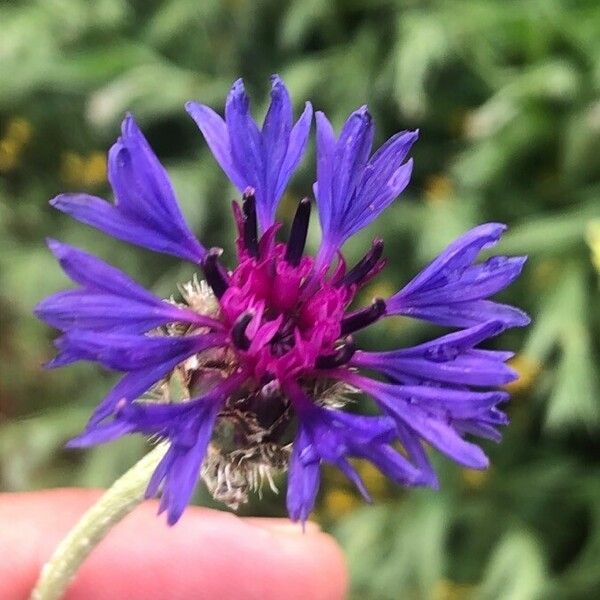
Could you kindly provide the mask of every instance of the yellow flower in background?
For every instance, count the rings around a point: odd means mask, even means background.
[[[509,366],[516,370],[519,376],[518,379],[504,386],[505,389],[512,394],[526,391],[531,388],[542,369],[542,364],[536,360],[524,355],[518,355],[509,362]]]
[[[352,489],[333,488],[326,493],[323,499],[323,510],[331,517],[338,518],[351,512],[359,506],[363,504],[360,498]]]
[[[471,597],[474,587],[474,586],[467,584],[461,584],[445,579],[441,579],[436,584],[432,593],[432,600],[466,600]]]
[[[585,238],[591,253],[591,262],[598,273],[600,273],[600,220],[596,219],[589,222],[587,226]]]
[[[377,468],[376,468],[370,463],[364,460],[359,460],[355,462],[358,472],[367,487],[374,498],[381,498],[386,495],[388,488],[386,479]]]
[[[425,199],[428,204],[437,204],[448,201],[451,197],[454,191],[454,185],[451,179],[445,175],[440,174],[428,177],[425,183]]]
[[[30,122],[21,117],[14,117],[8,122],[4,136],[0,140],[0,172],[8,172],[13,170],[19,166],[22,152],[31,139],[33,132],[33,128]]]
[[[462,479],[465,485],[469,488],[473,490],[479,490],[483,488],[487,482],[489,478],[489,471],[470,469],[463,469],[461,472]]]
[[[62,157],[61,172],[62,178],[67,185],[75,187],[97,187],[103,185],[107,180],[107,167],[105,154],[101,152],[95,151],[86,156],[71,152],[64,153]]]
[[[532,270],[532,282],[534,287],[544,290],[545,289],[554,286],[561,277],[563,267],[563,263],[557,259],[549,258],[540,261],[536,264],[534,266]]]

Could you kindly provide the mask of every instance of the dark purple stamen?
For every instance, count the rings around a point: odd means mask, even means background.
[[[255,191],[252,187],[247,187],[243,195],[244,229],[244,243],[247,250],[253,257],[258,257],[259,253],[258,238],[258,231],[256,207]]]
[[[383,252],[384,244],[382,239],[376,238],[372,243],[372,247],[362,259],[349,271],[346,274],[335,286],[340,287],[343,285],[349,286],[356,283],[360,283],[377,264]]]
[[[295,341],[294,334],[294,322],[291,320],[287,320],[281,327],[271,341],[271,351],[274,356],[282,356],[291,350],[294,346]]]
[[[364,328],[378,320],[385,312],[386,308],[385,300],[379,298],[374,300],[373,304],[367,308],[356,311],[343,318],[341,325],[341,335],[346,335],[358,330]]]
[[[354,341],[350,335],[344,341],[343,345],[338,348],[335,352],[331,354],[318,356],[316,360],[315,367],[322,369],[333,369],[348,363],[356,351],[356,347]]]
[[[223,251],[219,248],[211,248],[207,253],[202,264],[206,280],[217,298],[221,298],[229,286],[229,277],[225,269],[218,260]]]
[[[297,266],[302,256],[305,246],[307,235],[311,209],[311,203],[309,198],[304,198],[298,205],[292,225],[285,256],[285,260],[293,266]]]
[[[246,330],[250,322],[254,316],[252,312],[247,311],[247,312],[241,314],[236,320],[232,328],[232,341],[236,347],[242,350],[248,350],[251,343],[246,334]]]

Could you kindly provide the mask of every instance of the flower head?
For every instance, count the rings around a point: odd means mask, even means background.
[[[517,278],[525,258],[496,257],[475,264],[477,253],[497,242],[505,226],[492,223],[474,228],[461,237],[401,290],[366,307],[352,307],[358,290],[384,267],[382,239],[375,239],[363,258],[348,269],[340,250],[347,239],[377,217],[407,187],[413,165],[407,156],[418,133],[399,132],[371,156],[373,121],[365,106],[350,115],[337,139],[324,113],[317,113],[317,179],[314,188],[323,237],[315,258],[304,254],[312,203],[308,197],[300,200],[286,241],[278,241],[281,224],[274,220],[276,207],[304,151],[312,117],[310,103],[294,126],[290,97],[281,79],[273,76],[270,108],[260,130],[251,116],[243,82],[237,80],[228,96],[224,120],[209,107],[191,102],[187,106],[219,164],[242,193],[242,204],[232,204],[238,233],[236,265],[225,268],[219,248],[206,249],[191,233],[178,207],[169,179],[131,116],[124,120],[122,135],[109,153],[109,172],[115,204],[85,194],[63,195],[51,201],[56,208],[116,238],[192,261],[204,275],[182,286],[180,301],[158,299],[119,270],[80,250],[52,240],[48,245],[78,288],[55,294],[37,305],[37,315],[64,333],[56,342],[59,353],[48,366],[59,366],[88,359],[125,374],[96,409],[84,431],[69,444],[86,447],[134,432],[167,440],[171,446],[148,485],[148,496],[162,494],[161,506],[172,524],[179,519],[200,476],[215,497],[236,508],[265,479],[273,486],[272,473],[289,469],[287,504],[292,519],[305,521],[314,506],[323,461],[338,467],[368,499],[368,492],[349,459],[367,459],[394,482],[409,486],[438,486],[423,440],[465,467],[485,468],[489,462],[480,447],[464,438],[467,434],[497,440],[507,417],[499,408],[508,396],[495,388],[516,377],[505,364],[511,353],[479,349],[478,345],[509,327],[526,325],[528,318],[519,310],[488,299]],[[354,333],[395,314],[413,317],[458,329],[428,343],[386,352],[368,352],[357,349]],[[382,412],[374,417],[344,411],[348,397],[360,390],[372,397]]]

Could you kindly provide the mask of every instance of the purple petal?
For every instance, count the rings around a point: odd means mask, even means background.
[[[196,263],[202,260],[205,250],[188,228],[180,211],[166,173],[132,118],[129,114],[122,123],[122,135],[109,152],[109,178],[116,197],[114,205],[96,197],[83,194],[62,194],[53,199],[50,204],[80,221],[98,229],[111,236],[156,251],[174,255]]]
[[[373,139],[374,129],[372,118],[366,106],[363,106],[349,116],[343,127],[336,145],[333,158],[335,167],[333,171],[332,191],[336,206],[333,208],[339,213],[347,213],[352,196],[362,176],[370,154]]]
[[[439,304],[441,300],[448,303],[452,303],[476,300],[493,295],[506,287],[518,277],[526,261],[526,257],[516,257],[510,258],[502,256],[489,258],[485,263],[471,266],[458,275],[454,281],[448,281],[442,288],[423,292],[419,294],[419,304],[426,305],[430,303]]]
[[[412,486],[421,484],[424,480],[422,473],[397,451],[389,445],[381,445],[373,447],[368,445],[356,449],[357,455],[370,461],[380,471],[387,477],[399,485]]]
[[[306,145],[312,117],[312,106],[307,102],[304,111],[297,123],[292,128],[293,118],[292,104],[287,89],[279,76],[272,75],[271,101],[261,131],[250,114],[250,103],[241,78],[234,83],[227,98],[224,120],[208,107],[191,101],[185,107],[202,132],[212,152],[224,171],[238,189],[243,193],[249,187],[254,189],[259,227],[263,233],[273,225],[276,208],[288,182],[300,161]]]
[[[365,501],[370,503],[372,500],[364,483],[360,476],[354,467],[349,463],[345,457],[338,457],[334,463],[338,468],[355,486]]]
[[[220,403],[211,403],[209,407],[198,421],[195,444],[191,447],[179,446],[176,434],[172,439],[172,444],[168,452],[172,452],[175,456],[169,463],[169,467],[165,475],[163,490],[163,505],[166,506],[168,524],[173,525],[178,521],[190,500],[200,475],[200,469],[204,460],[208,446],[220,407]],[[154,489],[157,485],[155,481],[150,481],[149,489]]]
[[[470,434],[487,439],[488,439],[497,443],[501,441],[502,437],[501,433],[492,425],[471,420],[457,420],[454,424],[455,428],[462,434]]]
[[[373,136],[373,126],[371,116],[365,106],[351,114],[344,126],[337,141],[329,122],[323,113],[317,113],[317,181],[314,188],[318,206],[323,238],[317,263],[318,267],[327,264],[339,247],[352,235],[375,219],[404,189],[409,182],[412,171],[412,160],[404,161],[412,145],[418,136],[418,132],[402,132],[392,137],[369,159]]]
[[[412,159],[403,162],[412,146],[418,138],[418,131],[400,132],[394,136],[379,149],[371,159],[364,170],[363,176],[355,193],[357,201],[351,206],[347,216],[348,222],[352,223],[352,233],[361,229],[380,215],[404,190],[410,181],[413,165]]]
[[[334,168],[333,159],[335,151],[336,140],[334,131],[329,121],[323,112],[317,110],[316,115],[317,157],[317,182],[314,187],[314,191],[317,201],[320,221],[323,232],[330,230],[333,213],[333,195],[332,191]]]
[[[357,192],[358,197],[365,198],[364,203],[368,205],[375,201],[386,205],[401,193],[408,182],[412,165],[408,168],[409,163],[404,161],[413,145],[418,138],[418,131],[404,131],[396,134],[381,146],[369,161]],[[408,170],[408,177],[402,172]]]
[[[102,292],[134,298],[144,301],[153,301],[157,298],[122,272],[99,259],[77,248],[53,239],[48,239],[48,246],[58,260],[65,273],[74,281],[84,287]]]
[[[135,424],[127,421],[118,421],[117,420],[107,423],[102,423],[96,426],[88,428],[80,434],[66,443],[66,448],[86,448],[92,446],[109,442],[117,439],[125,435],[135,431]]]
[[[470,230],[453,242],[427,267],[408,284],[403,289],[400,293],[404,295],[410,294],[417,290],[428,289],[447,283],[447,279],[451,278],[453,274],[471,265],[481,250],[492,247],[498,242],[503,232],[507,229],[506,225],[498,223],[488,223],[476,227]]]
[[[387,303],[387,315],[402,315],[429,321],[438,325],[458,327],[469,327],[487,322],[491,320],[500,320],[505,327],[522,327],[531,323],[528,315],[519,309],[511,306],[487,300],[481,300],[459,303],[423,306],[409,306],[392,298]]]
[[[270,167],[266,175],[265,183],[266,195],[270,202],[275,198],[280,169],[286,155],[292,126],[293,115],[291,101],[286,87],[278,76],[274,75],[271,79],[272,84],[271,95],[271,101],[262,128],[262,134],[265,156],[265,162]],[[269,206],[264,208],[273,209]]]
[[[188,102],[186,105],[186,110],[197,124],[205,139],[213,155],[227,176],[242,193],[249,184],[245,178],[238,170],[232,156],[229,138],[229,132],[225,121],[214,111],[209,107],[196,102]]]
[[[310,130],[313,110],[310,102],[305,102],[305,109],[291,131],[285,156],[281,165],[278,176],[273,201],[275,205],[274,209],[282,196],[289,181],[292,175],[296,169],[304,153]],[[262,228],[266,230],[266,223]]]
[[[164,324],[178,322],[196,322],[193,313],[188,316],[187,311],[182,311],[166,302],[162,302],[162,306],[155,306],[111,294],[96,294],[81,290],[68,290],[50,296],[36,306],[35,314],[47,323],[61,330],[76,329],[91,329],[101,331],[124,331],[143,333]]]
[[[437,476],[421,443],[418,437],[413,431],[398,420],[396,420],[396,425],[398,437],[409,458],[421,474],[422,480],[422,484],[435,489],[439,489],[439,482]]]
[[[455,385],[492,386],[503,385],[514,380],[519,376],[510,368],[502,363],[460,357],[452,361],[441,363],[435,363],[422,359],[400,359],[393,361],[389,359],[380,362],[374,359],[370,365],[365,362],[362,366],[375,369],[390,376],[400,382],[411,381],[411,377],[423,381],[437,381]],[[352,364],[360,364],[358,361]]]
[[[504,330],[502,322],[491,321],[469,329],[453,333],[415,347],[385,352],[357,352],[352,359],[352,364],[379,371],[388,375],[401,382],[411,383],[414,379],[424,381],[437,381],[456,385],[491,386],[503,385],[517,378],[517,374],[503,362],[506,358],[506,354],[492,351],[481,354],[470,352],[474,345]]]
[[[315,488],[309,487],[310,493],[305,493],[307,481],[312,482],[313,473],[307,469],[324,461],[336,466],[353,482],[365,499],[369,502],[369,495],[359,475],[348,461],[349,457],[366,458],[396,482],[408,485],[420,485],[427,482],[428,478],[412,465],[390,445],[396,440],[394,420],[387,417],[355,415],[332,409],[326,409],[316,406],[297,385],[289,383],[286,390],[299,417],[299,428],[294,447],[293,461],[297,462],[295,476],[291,481],[288,491],[288,505],[292,518],[306,517],[314,502]]]
[[[437,401],[438,407],[443,404],[444,394],[447,398],[446,406],[451,416],[454,411],[459,419],[462,414],[471,414],[468,403],[477,399],[480,403],[475,412],[484,409],[487,403],[494,403],[494,395],[480,394],[472,396],[467,391],[462,402],[460,398],[460,392],[435,388],[418,390],[407,386],[397,386],[372,380],[347,372],[339,371],[340,375],[349,383],[358,387],[372,396],[391,416],[399,421],[402,426],[408,428],[442,452],[460,464],[472,468],[487,468],[488,459],[479,447],[463,440],[444,415],[437,412],[428,412],[426,406],[409,401],[412,397],[417,398],[417,393],[421,400]]]
[[[78,330],[70,330],[57,340],[56,344],[59,349],[79,353],[80,360],[94,360],[111,369],[126,371],[148,368],[177,358],[179,363],[192,355],[211,347],[225,345],[226,339],[225,334],[199,334],[187,336],[150,336]]]
[[[395,438],[395,424],[391,418],[384,416],[364,416],[332,409],[328,414],[332,421],[332,426],[339,424],[344,428],[352,430],[357,443],[368,444],[372,442],[383,443],[391,443]]]
[[[512,307],[494,303],[485,299],[505,288],[520,274],[526,259],[522,257],[509,258],[501,256],[493,257],[480,264],[472,264],[480,251],[496,244],[506,227],[497,223],[489,223],[472,229],[447,247],[437,258],[406,286],[386,301],[388,315],[403,315],[431,321],[442,325],[467,327],[493,320],[500,321],[507,327],[526,325],[530,321],[524,313]]]
[[[147,391],[160,380],[167,376],[180,361],[179,357],[176,357],[160,363],[150,368],[137,371],[131,371],[121,378],[108,394],[97,407],[91,417],[88,424],[88,428],[96,425],[111,415],[115,410],[118,405],[124,404],[126,405],[134,401]]]
[[[253,187],[257,193],[257,205],[263,201],[265,173],[264,174],[265,155],[262,137],[258,127],[249,112],[249,99],[245,91],[243,82],[240,78],[233,85],[228,96],[225,109],[225,119],[228,130],[232,156],[234,163],[246,182],[247,186]]]
[[[304,523],[313,509],[320,484],[320,461],[315,461],[307,463],[301,459],[302,454],[306,454],[306,449],[310,442],[307,434],[301,425],[294,441],[288,471],[287,508],[290,518],[294,521],[300,521]]]
[[[405,405],[398,405],[387,408],[425,440],[459,464],[469,468],[478,469],[486,469],[489,465],[489,460],[479,447],[462,439],[458,433],[450,426],[435,417],[428,415],[426,411]]]
[[[153,295],[135,282],[122,272],[97,258],[81,250],[54,240],[49,240],[48,245],[59,261],[64,271],[77,283],[83,286],[83,289],[59,292],[42,301],[35,309],[36,315],[48,323],[63,330],[73,328],[136,332],[140,333],[166,323],[177,322],[191,323],[201,326],[215,327],[219,324],[212,319],[197,314],[191,310],[173,305]]]
[[[168,510],[168,522],[171,526],[178,520],[189,501],[197,482],[216,419],[226,397],[243,382],[245,375],[238,373],[223,381],[201,397],[185,402],[174,404],[136,404],[124,405],[118,409],[112,421],[107,423],[91,423],[82,434],[68,444],[72,447],[81,447],[112,440],[124,434],[133,432],[157,436],[168,441],[170,446],[151,478],[146,493],[147,497],[157,495],[162,483],[163,493],[161,503],[161,510]]]

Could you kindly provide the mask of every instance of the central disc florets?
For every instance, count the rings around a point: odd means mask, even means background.
[[[220,250],[212,249],[203,263],[207,279],[219,301],[222,321],[229,330],[239,363],[257,383],[262,383],[308,375],[315,369],[339,366],[351,358],[354,346],[349,335],[380,317],[385,308],[381,300],[367,309],[345,315],[346,311],[356,292],[357,288],[381,268],[382,243],[376,240],[372,249],[354,268],[347,272],[341,256],[335,270],[329,274],[329,265],[318,269],[313,258],[303,256],[310,214],[310,200],[304,199],[298,206],[287,244],[275,242],[275,236],[281,224],[274,224],[259,239],[253,190],[246,190],[242,210],[234,202],[234,211],[239,233],[237,245],[240,264],[230,273],[219,262]]]
[[[223,318],[232,328],[232,336],[241,358],[258,378],[270,373],[277,377],[296,375],[314,368],[317,358],[334,352],[336,343],[341,336],[341,325],[346,307],[354,292],[345,286],[336,288],[316,276],[312,285],[308,278],[313,268],[313,260],[305,257],[295,266],[285,260],[286,247],[282,244],[274,244],[259,258],[252,257],[244,258],[231,275],[230,285],[221,300]]]

